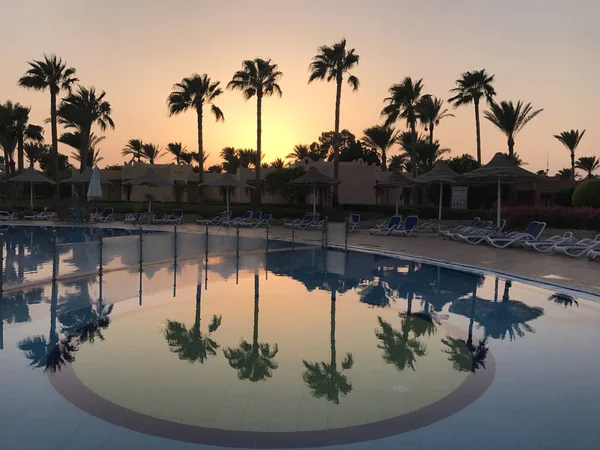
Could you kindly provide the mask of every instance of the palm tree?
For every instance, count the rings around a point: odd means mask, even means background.
[[[183,146],[181,142],[174,142],[176,143],[171,143],[167,144],[166,150],[174,156],[176,160],[176,164],[179,165],[181,160],[182,160],[182,155],[187,151],[187,147]],[[202,164],[200,167],[203,168]]]
[[[308,145],[304,144],[296,144],[293,149],[293,151],[286,156],[286,158],[295,160],[299,161],[303,160],[308,157],[310,157],[310,149]]]
[[[4,152],[6,173],[10,173],[14,175],[14,152],[16,148],[18,152],[18,169],[22,171],[23,165],[24,145],[26,141],[43,142],[43,128],[28,123],[30,108],[24,106],[19,103],[14,103],[8,101],[4,104],[0,105],[0,144]]]
[[[492,102],[490,104],[490,111],[484,111],[485,118],[495,125],[501,131],[505,134],[508,139],[508,154],[510,159],[514,161],[514,139],[520,130],[521,131],[527,123],[544,110],[543,109],[533,110],[530,102],[525,105],[519,100],[515,106],[512,101],[503,101],[499,104]]]
[[[216,121],[224,121],[224,115],[220,108],[214,104],[215,99],[223,93],[218,80],[214,82],[205,74],[202,75],[194,74],[189,77],[183,78],[181,82],[174,85],[173,90],[168,97],[167,102],[170,116],[176,115],[185,111],[193,109],[197,112],[197,128],[198,150],[200,166],[199,175],[199,185],[204,184],[203,175],[204,171],[203,158],[204,151],[203,146],[203,109],[204,105],[211,105],[211,111],[215,117]],[[202,200],[202,191],[201,189],[199,199]]]
[[[302,360],[306,370],[303,374],[303,380],[311,390],[313,396],[317,398],[323,398],[337,405],[339,402],[340,393],[345,396],[352,391],[352,385],[343,372],[352,368],[354,361],[353,357],[351,353],[346,353],[341,363],[341,370],[338,370],[337,363],[336,342],[335,338],[336,306],[336,288],[331,286],[330,329],[330,361],[312,362]]]
[[[560,180],[567,180],[572,179],[574,178],[574,174],[571,168],[563,168],[558,171],[557,174]]]
[[[55,182],[55,201],[59,201],[60,176],[59,171],[58,148],[57,115],[57,97],[62,89],[70,92],[71,85],[77,81],[75,74],[76,70],[71,67],[67,67],[66,62],[63,62],[61,58],[53,55],[44,55],[44,60],[36,60],[29,62],[30,68],[19,80],[19,85],[25,88],[40,91],[44,91],[49,90],[51,98],[50,113],[52,144],[52,151],[54,162]]]
[[[106,94],[103,90],[98,95],[94,87],[88,88],[79,86],[77,92],[69,93],[62,101],[58,111],[58,122],[67,128],[78,132],[81,140],[80,144],[78,148],[81,156],[80,161],[80,169],[81,173],[85,168],[91,167],[91,145],[92,127],[97,124],[101,131],[105,131],[108,127],[114,129],[115,125],[111,116],[112,110],[110,103],[104,99]]]
[[[267,343],[263,343],[259,342],[259,331],[258,327],[259,319],[259,276],[257,272],[254,277],[254,318],[253,335],[252,344],[243,339],[237,348],[233,348],[229,347],[224,350],[224,356],[228,359],[230,367],[237,370],[239,380],[247,379],[253,382],[263,381],[273,376],[273,370],[277,369],[278,365],[274,358],[278,352],[278,346],[276,343],[272,346]]]
[[[142,150],[145,157],[149,162],[152,166],[155,162],[155,161],[164,155],[163,150],[159,145],[151,143],[146,143],[142,145]]]
[[[189,164],[193,161],[197,162],[198,163],[198,167],[203,167],[210,155],[209,153],[204,153],[202,157],[202,159],[200,159],[200,155],[198,152],[184,153],[186,152],[182,153],[181,158],[183,160]]]
[[[586,130],[584,129],[583,131],[575,130],[565,131],[557,135],[553,136],[558,140],[570,151],[571,163],[572,179],[575,180],[575,151],[584,135]]]
[[[442,159],[443,155],[450,153],[450,149],[446,148],[441,148],[437,140],[432,144],[423,136],[417,133],[416,142],[416,170],[417,174],[422,174],[429,171]],[[398,137],[397,140],[404,152],[401,156],[406,161],[404,165],[407,169],[412,171],[412,164],[411,151],[413,138],[411,132],[401,132]]]
[[[440,122],[443,118],[450,117],[454,117],[454,115],[449,113],[447,109],[442,109],[443,105],[443,100],[439,98],[429,95],[424,95],[421,99],[418,105],[418,116],[421,123],[429,133],[429,143],[433,145],[434,139],[434,129]]]
[[[455,95],[448,100],[455,108],[473,103],[475,107],[476,135],[477,151],[477,160],[480,166],[482,162],[481,153],[480,120],[479,105],[482,98],[489,103],[493,103],[493,98],[496,94],[495,90],[492,85],[494,81],[494,75],[488,75],[485,69],[477,71],[469,71],[462,74],[460,79],[456,80],[457,87],[450,90]]]
[[[359,55],[355,53],[355,48],[346,50],[346,40],[344,37],[340,42],[336,42],[331,46],[321,46],[318,50],[318,54],[314,56],[310,65],[310,72],[309,83],[315,80],[335,81],[336,85],[335,119],[334,128],[334,179],[339,179],[339,145],[341,96],[343,79],[347,75],[347,81],[355,93],[359,87],[359,81],[356,76],[350,75],[350,71],[359,63]],[[338,206],[338,186],[334,185],[333,205]]]
[[[263,97],[276,94],[281,97],[282,92],[278,82],[282,75],[278,68],[277,64],[272,63],[270,59],[266,60],[258,58],[255,59],[242,61],[242,70],[236,72],[227,87],[233,90],[241,90],[246,100],[256,96],[257,100],[257,147],[258,161],[262,161],[262,105]],[[260,205],[261,201],[261,189],[260,164],[257,164],[255,170],[256,178],[255,176],[256,184],[254,194],[254,205]]]
[[[29,162],[29,167],[33,167],[35,163],[40,161],[43,155],[48,150],[46,146],[42,144],[32,143],[24,143],[24,152]]]
[[[239,158],[234,147],[225,147],[220,151],[220,156],[224,161],[222,165],[224,170],[228,173],[235,174],[240,165]]]
[[[381,115],[386,117],[386,125],[390,125],[397,121],[399,118],[406,119],[408,125],[410,129],[412,138],[411,156],[412,174],[415,178],[417,174],[417,136],[416,125],[418,117],[418,105],[420,101],[423,87],[422,78],[415,82],[410,77],[406,77],[401,83],[391,86],[389,90],[390,96],[384,100],[387,104],[382,111]],[[414,204],[416,200],[416,196],[412,196]]]
[[[405,154],[401,154],[399,155],[393,155],[390,160],[389,169],[391,171],[402,171],[406,170],[407,163],[409,165],[410,165],[409,161],[410,157],[408,159]]]
[[[387,169],[387,153],[390,149],[397,141],[399,133],[392,127],[385,125],[376,125],[362,131],[364,134],[363,143],[370,147],[374,148],[378,153],[381,159],[382,164],[382,168],[385,172]]]
[[[236,149],[236,154],[239,162],[239,166],[245,168],[254,167],[255,169],[258,165],[257,162],[258,155],[256,151],[252,149]],[[261,162],[264,157],[265,156],[261,155]]]
[[[270,167],[277,169],[283,169],[285,166],[285,162],[280,158],[276,158],[275,160],[271,162]]]
[[[76,131],[63,133],[59,139],[59,141],[76,149],[77,151],[71,154],[71,158],[78,162],[82,163],[84,157],[87,153],[88,163],[93,167],[104,158],[99,156],[101,150],[96,146],[105,139],[105,136],[96,136],[95,133],[91,132],[88,138],[83,138],[82,138],[79,130]],[[81,144],[83,139],[87,140],[87,151],[82,151],[82,147]]]
[[[121,152],[122,156],[130,156],[134,159],[136,159],[139,163],[142,159],[146,159],[146,156],[143,150],[143,141],[139,139],[130,139],[123,150]]]
[[[586,178],[591,179],[589,178],[594,178],[593,172],[600,168],[600,160],[595,156],[588,157],[580,157],[575,164],[575,168],[585,171],[587,174]]]
[[[400,331],[394,329],[390,323],[386,321],[381,317],[378,317],[378,321],[381,328],[375,331],[375,335],[381,342],[377,347],[383,350],[383,358],[387,363],[392,364],[400,371],[410,368],[414,371],[417,357],[422,357],[426,355],[426,347],[418,340],[419,334],[417,330],[422,328],[425,329],[421,323],[423,319],[410,313],[400,313],[399,316],[402,320]]]
[[[168,320],[164,335],[171,351],[179,355],[179,359],[191,362],[199,362],[202,364],[207,360],[209,356],[216,356],[219,345],[211,338],[211,334],[215,332],[220,327],[222,320],[222,316],[213,315],[211,323],[209,325],[207,334],[201,333],[201,295],[202,289],[200,284],[197,285],[195,318],[193,327],[188,330],[186,326],[179,322]]]

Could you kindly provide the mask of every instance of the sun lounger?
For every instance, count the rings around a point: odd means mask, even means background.
[[[593,239],[589,238],[582,239],[574,244],[569,244],[556,246],[552,249],[555,254],[560,254],[569,256],[577,258],[583,255],[588,255],[592,251],[600,250],[600,234]]]
[[[182,209],[174,209],[171,215],[166,219],[166,223],[173,224],[180,224],[182,223],[184,214]]]
[[[249,227],[253,228],[257,228],[266,227],[264,228],[270,227],[270,221],[273,215],[269,214],[264,214],[258,222],[252,223],[249,224]]]
[[[360,215],[358,214],[351,214],[348,221],[347,225],[347,229],[348,233],[359,232],[360,232],[359,226],[360,224]]]
[[[308,212],[306,213],[305,213],[302,219],[295,219],[294,221],[283,224],[285,228],[293,228],[297,225],[303,222],[309,221],[312,217],[312,213]]]
[[[324,220],[319,220],[320,214],[318,213],[314,213],[316,214],[311,214],[310,219],[306,222],[302,222],[296,225],[295,228],[304,230],[309,228],[312,229],[321,229],[324,222]]]
[[[250,218],[251,218],[253,214],[253,210],[249,210],[244,212],[242,216],[231,219],[225,220],[221,223],[221,226],[228,226],[226,227],[235,226],[233,227],[247,223]]]
[[[376,234],[377,231],[383,229],[388,228],[389,226],[390,221],[395,217],[400,217],[400,221],[401,221],[402,215],[397,215],[399,216],[394,215],[388,220],[382,223],[376,225],[370,228],[369,231],[370,234]]]
[[[146,214],[144,213],[131,213],[133,214],[129,214],[125,217],[124,222],[126,224],[138,224],[142,222],[145,218]]]
[[[216,216],[211,219],[198,219],[197,218],[196,223],[202,225],[219,225],[225,220],[229,220],[231,216],[231,211],[225,211],[218,213]]]
[[[506,224],[506,220],[502,220],[499,228],[496,227],[483,229],[478,231],[474,231],[469,234],[459,235],[459,241],[471,244],[476,245],[484,241],[489,237],[497,237],[502,236],[503,230]]]
[[[595,260],[600,254],[600,250],[590,250],[587,255],[588,256],[588,260],[591,261]]]
[[[545,222],[532,221],[528,226],[525,232],[512,232],[502,236],[498,236],[494,237],[490,236],[486,237],[485,242],[497,248],[505,248],[515,243],[529,241],[527,242],[538,241],[546,226]]]
[[[105,223],[108,222],[113,222],[113,208],[111,207],[107,207],[109,208],[104,208],[103,213],[96,216],[95,221],[97,222]]]
[[[552,251],[555,247],[560,246],[576,244],[578,240],[573,234],[573,233],[569,231],[561,235],[556,235],[551,237],[544,240],[536,241],[527,241],[523,243],[524,248],[528,249],[532,249],[539,252],[543,253],[547,253]]]
[[[388,222],[381,225],[376,228],[370,229],[370,234],[377,235],[387,235],[400,228],[402,220],[402,215],[393,215]]]
[[[401,226],[396,229],[391,231],[392,234],[396,236],[407,236],[405,237],[411,236],[414,232],[415,236],[418,232],[417,230],[419,222],[418,216],[414,215],[407,216],[407,218],[403,226]]]
[[[254,211],[250,217],[250,218],[240,224],[241,227],[252,227],[253,224],[259,223],[262,217],[262,212],[260,211]]]
[[[479,235],[488,235],[492,233],[495,229],[495,224],[491,221],[480,221],[474,226],[470,226],[466,227],[460,231],[447,234],[446,237],[450,238],[457,241],[461,240],[464,236]]]
[[[98,215],[98,211],[96,207],[91,207],[89,208],[88,209],[88,215],[89,219],[87,219],[91,222],[95,221],[96,216]]]
[[[19,218],[18,214],[15,212],[11,213],[7,211],[0,211],[0,220],[5,221],[11,220],[15,220]]]
[[[465,230],[465,229],[477,226],[481,219],[478,217],[474,217],[472,220],[471,224],[467,225],[463,225],[457,226],[451,229],[440,230],[439,233],[442,237],[446,237],[450,234],[459,233]]]
[[[438,221],[434,220],[427,220],[427,221],[420,223],[416,230],[419,232],[434,232],[439,231],[440,227],[440,225]]]

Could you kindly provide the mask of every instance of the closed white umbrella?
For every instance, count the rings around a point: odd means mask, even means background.
[[[94,167],[91,176],[87,193],[87,197],[88,201],[92,199],[102,198],[101,179],[99,169],[96,167]]]

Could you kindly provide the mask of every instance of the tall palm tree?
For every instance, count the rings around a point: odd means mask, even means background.
[[[341,363],[341,370],[338,370],[335,334],[336,310],[336,288],[331,286],[330,331],[330,361],[312,362],[302,360],[306,369],[303,375],[303,380],[311,390],[314,397],[319,398],[323,398],[336,404],[339,404],[340,393],[345,396],[352,391],[352,385],[343,372],[352,368],[354,361],[353,357],[351,353],[346,353]]]
[[[219,157],[220,156],[224,161],[222,165],[224,171],[228,173],[235,174],[240,165],[239,158],[234,147],[226,147],[221,150]]]
[[[47,151],[47,147],[43,144],[33,143],[24,143],[24,152],[29,162],[29,167],[33,167],[35,163],[40,161],[43,155]]]
[[[24,169],[24,146],[26,142],[41,143],[44,139],[43,135],[44,131],[41,126],[30,124],[28,123],[30,108],[22,106],[17,103],[13,113],[16,121],[17,145],[17,171],[20,172]]]
[[[428,95],[424,95],[421,99],[418,105],[418,116],[421,123],[429,133],[429,143],[433,145],[434,139],[434,130],[441,120],[447,117],[454,117],[454,115],[449,113],[447,109],[443,107],[443,99]]]
[[[405,119],[411,132],[412,140],[411,156],[412,170],[413,177],[417,176],[417,136],[416,125],[418,117],[418,105],[420,101],[423,87],[422,78],[415,82],[409,77],[405,77],[403,81],[390,87],[389,92],[390,96],[384,100],[387,104],[382,111],[382,116],[386,117],[386,125],[391,125],[399,119]],[[414,204],[416,201],[416,196],[412,196]]]
[[[325,80],[328,82],[335,81],[336,85],[335,119],[334,126],[334,143],[333,147],[334,163],[334,178],[339,179],[339,156],[340,134],[340,115],[342,84],[346,75],[348,83],[355,93],[359,87],[359,81],[356,76],[350,75],[350,71],[359,64],[359,55],[355,53],[355,49],[346,49],[346,39],[342,39],[340,42],[336,42],[331,46],[321,46],[318,50],[318,54],[314,56],[309,68],[310,72],[309,83],[315,80]],[[334,190],[333,202],[336,207],[339,201],[338,185],[334,185]]]
[[[163,149],[161,149],[159,145],[151,143],[146,143],[142,145],[142,150],[145,157],[151,165],[155,164],[155,161],[164,155]]]
[[[143,150],[143,141],[139,139],[130,139],[123,150],[122,148],[121,155],[124,156],[130,156],[134,159],[136,159],[139,163],[142,159],[146,159],[146,156]]]
[[[571,163],[572,179],[575,180],[575,151],[584,135],[586,130],[584,129],[583,131],[575,130],[565,131],[557,135],[553,136],[558,140],[570,151]]]
[[[407,157],[404,153],[399,155],[393,155],[390,160],[389,169],[391,171],[402,171],[407,170],[407,162],[409,166],[410,165],[409,161],[411,157]]]
[[[203,183],[204,166],[203,132],[203,109],[204,105],[210,105],[211,111],[215,117],[216,121],[224,121],[224,115],[220,108],[214,104],[215,99],[223,93],[219,81],[213,81],[206,75],[193,74],[189,77],[183,78],[181,82],[174,85],[173,90],[168,97],[167,102],[170,116],[176,115],[185,111],[192,109],[196,110],[197,118],[197,130],[198,150],[200,166],[199,175],[199,186]],[[199,190],[199,199],[202,200],[202,189]]]
[[[364,134],[363,143],[370,147],[374,148],[378,153],[381,159],[383,171],[387,170],[387,153],[397,141],[399,133],[392,127],[385,125],[376,125],[362,131]]]
[[[104,140],[106,136],[96,136],[94,132],[91,132],[88,138],[82,138],[80,130],[76,130],[73,132],[69,132],[63,133],[59,139],[59,141],[76,149],[77,151],[71,154],[71,158],[78,162],[82,163],[83,158],[87,155],[88,163],[92,166],[96,165],[96,163],[101,161],[103,158],[99,156],[99,151],[98,144]],[[83,139],[87,142],[87,150],[84,150],[86,147],[82,147],[82,143]]]
[[[18,152],[19,170],[21,170],[23,165],[23,147],[26,140],[31,140],[39,142],[43,139],[43,131],[40,127],[28,124],[30,108],[24,106],[19,103],[14,103],[8,101],[0,106],[0,144],[4,152],[6,173],[10,173],[14,175],[14,152],[16,148]]]
[[[278,364],[274,359],[278,352],[278,346],[276,343],[272,346],[267,343],[263,343],[259,342],[259,276],[257,272],[254,277],[254,318],[253,335],[252,344],[243,339],[237,348],[233,348],[229,347],[224,350],[224,356],[228,359],[230,367],[237,370],[239,380],[247,379],[253,382],[263,381],[273,376],[273,370],[278,369]]]
[[[446,148],[441,148],[437,140],[431,145],[428,139],[417,133],[416,142],[416,170],[417,174],[422,174],[433,169],[437,162],[440,161],[445,154],[450,153],[450,149]],[[413,167],[412,163],[411,152],[413,138],[411,132],[401,132],[398,137],[397,140],[404,152],[400,155],[405,162],[404,166],[411,171]]]
[[[524,104],[519,100],[515,106],[512,101],[503,101],[499,104],[492,102],[490,104],[490,111],[484,111],[485,118],[495,125],[501,131],[505,134],[508,139],[507,141],[509,158],[514,161],[514,147],[515,143],[514,139],[519,132],[523,129],[526,124],[544,110],[543,109],[533,110],[531,103]]]
[[[476,133],[477,153],[477,160],[480,166],[482,162],[481,153],[480,118],[479,106],[482,98],[491,104],[496,93],[492,85],[494,81],[494,75],[489,75],[484,69],[476,71],[469,71],[462,74],[460,79],[456,80],[457,87],[449,91],[455,95],[448,100],[455,108],[473,103],[475,108]]]
[[[588,157],[581,157],[576,161],[575,166],[576,168],[587,172],[586,178],[594,178],[593,172],[600,168],[600,160],[595,156]]]
[[[19,85],[25,88],[40,91],[50,90],[50,114],[52,143],[52,151],[54,162],[55,182],[55,201],[59,200],[60,177],[59,170],[58,147],[57,116],[57,98],[62,89],[70,92],[71,85],[77,81],[75,68],[67,66],[65,61],[53,54],[44,56],[43,60],[34,60],[28,63],[30,68],[19,80]]]
[[[257,100],[257,149],[258,161],[262,161],[262,105],[263,97],[270,96],[275,94],[281,97],[282,91],[278,83],[282,75],[278,68],[277,64],[272,63],[270,59],[266,60],[257,57],[256,59],[243,61],[241,70],[237,71],[227,86],[229,89],[241,91],[246,100],[256,96]],[[260,205],[261,201],[261,191],[260,164],[256,164],[255,173],[256,184],[254,194],[254,205]]]
[[[187,148],[180,142],[174,142],[176,143],[171,143],[167,144],[166,150],[174,156],[176,160],[176,164],[179,165],[182,158],[182,154],[184,154],[187,150]]]
[[[200,284],[197,285],[195,318],[193,327],[188,330],[186,326],[179,322],[168,320],[164,335],[171,351],[179,355],[179,359],[191,362],[199,362],[202,364],[211,356],[216,356],[219,345],[212,339],[211,335],[220,327],[222,320],[222,316],[213,315],[206,334],[201,332],[201,295],[202,289]]]
[[[103,91],[97,93],[95,87],[87,88],[79,86],[76,92],[69,93],[62,101],[58,111],[58,122],[67,128],[78,132],[81,140],[80,144],[78,148],[81,156],[80,161],[80,172],[91,166],[91,146],[92,126],[97,125],[102,132],[109,128],[114,129],[115,125],[111,116],[112,110],[110,103],[105,100],[106,93]]]

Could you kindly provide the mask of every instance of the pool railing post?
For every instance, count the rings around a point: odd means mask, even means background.
[[[177,259],[177,236],[178,238],[177,229],[177,225],[174,225],[174,262],[176,265]]]
[[[57,234],[56,229],[53,229],[52,234],[52,262],[53,260],[52,267],[52,281],[54,284],[57,280],[58,263],[57,258]]]
[[[2,299],[3,291],[3,283],[4,261],[4,236],[1,232],[0,235],[0,303],[4,301]],[[4,320],[1,318],[0,316],[0,320]],[[0,307],[2,307],[1,304]]]
[[[205,226],[205,252],[208,253],[209,234],[209,227],[207,223]]]
[[[269,245],[269,228],[268,223],[266,227],[265,226],[266,232],[266,253],[268,253]]]
[[[140,247],[139,257],[140,271],[143,261],[143,229],[141,226],[139,230],[140,232],[140,241],[139,239]]]
[[[294,250],[295,242],[295,228],[292,228],[292,250]]]
[[[349,216],[347,216],[345,217],[344,226],[345,236],[344,251],[347,251],[348,245],[348,234],[349,220]]]
[[[239,253],[240,247],[239,249],[240,239],[240,226],[238,223],[236,226],[236,254],[239,259]]]
[[[101,281],[103,274],[103,231],[101,228],[99,231],[99,256],[98,275]]]

